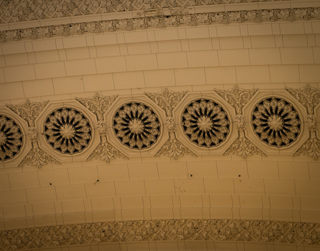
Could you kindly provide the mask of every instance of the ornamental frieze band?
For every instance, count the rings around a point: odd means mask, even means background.
[[[320,152],[319,135],[316,117],[320,108],[315,101],[311,108],[308,100],[317,100],[320,95],[319,89],[308,86],[303,88],[273,91],[271,96],[269,90],[249,90],[236,87],[226,90],[214,90],[204,95],[200,93],[173,92],[166,89],[161,92],[127,97],[123,96],[108,97],[97,95],[93,97],[59,102],[34,103],[29,101],[15,105],[8,105],[12,113],[0,112],[0,166],[11,162],[13,166],[26,165],[41,167],[51,162],[80,161],[95,159],[109,161],[116,158],[133,158],[145,153],[145,156],[154,157],[162,155],[175,159],[187,155],[195,156],[212,155],[237,155],[245,158],[255,155],[281,155],[294,156],[305,155],[317,160]],[[10,113],[30,125],[23,129]],[[20,152],[26,144],[31,146],[31,150],[24,150],[23,157]],[[36,113],[34,109],[25,109],[25,107],[38,107]],[[30,151],[26,157],[24,151]]]
[[[281,243],[311,245],[320,245],[320,223],[293,222],[250,220],[204,219],[171,219],[169,220],[148,220],[105,222],[55,226],[51,226],[0,231],[0,250],[12,250],[53,247],[68,246],[84,244],[92,244],[120,242],[161,241],[234,241],[259,243]]]
[[[88,15],[110,13],[118,13],[132,11],[146,11],[159,10],[164,8],[191,7],[195,6],[227,4],[246,3],[256,3],[270,1],[272,2],[277,1],[284,1],[282,0],[208,0],[204,1],[182,0],[178,1],[172,0],[159,0],[155,1],[151,0],[127,1],[125,0],[103,1],[94,0],[88,1],[82,0],[60,1],[52,1],[48,0],[39,2],[35,0],[21,0],[19,1],[2,1],[0,4],[0,24],[5,23],[10,23],[26,21],[38,20],[67,17]]]
[[[154,12],[146,16],[142,13],[142,17],[106,20],[100,21],[101,19],[96,21],[79,23],[67,23],[59,25],[42,26],[29,28],[13,29],[14,30],[6,29],[0,32],[0,43],[14,41],[18,41],[24,39],[35,39],[48,38],[58,36],[68,36],[92,33],[99,33],[125,30],[129,31],[133,30],[151,28],[157,28],[174,27],[187,25],[192,26],[200,25],[254,22],[259,23],[264,22],[287,21],[291,22],[300,20],[304,21],[309,20],[316,20],[320,19],[320,8],[312,7],[305,8],[279,9],[268,9],[248,10],[200,13],[190,12],[188,10],[180,9],[171,12],[167,14]]]

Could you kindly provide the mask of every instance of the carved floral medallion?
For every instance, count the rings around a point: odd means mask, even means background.
[[[182,124],[183,130],[185,134],[191,142],[201,147],[205,147],[209,148],[218,146],[225,141],[230,131],[230,122],[227,114],[221,105],[217,103],[212,100],[206,99],[198,99],[193,101],[188,105],[184,109],[182,116]]]
[[[89,121],[83,113],[75,109],[71,108],[61,108],[56,110],[55,110],[46,118],[44,128],[45,126],[44,133],[47,143],[49,143],[55,151],[64,154],[71,154],[80,153],[88,147],[90,142],[92,138],[92,129],[90,125]]]
[[[301,130],[301,122],[300,117],[297,111],[292,104],[282,98],[270,97],[263,100],[256,105],[253,112],[251,116],[252,122],[252,126],[255,133],[261,141],[270,146],[279,148],[288,146],[295,142],[300,134]]]
[[[21,127],[12,119],[4,115],[0,115],[0,160],[3,162],[14,158],[20,151],[24,143],[23,140],[23,136]]]
[[[136,102],[132,102],[124,105],[117,110],[113,119],[113,129],[117,137],[123,145],[125,145],[131,149],[137,149],[141,150],[149,148],[156,143],[160,135],[160,123],[158,115],[148,106],[142,103]]]

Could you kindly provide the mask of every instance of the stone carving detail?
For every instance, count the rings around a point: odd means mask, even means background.
[[[75,109],[71,108],[65,108],[65,107],[53,111],[52,113],[47,116],[44,126],[44,134],[46,138],[47,143],[51,145],[53,149],[63,154],[73,154],[82,152],[83,150],[87,148],[92,138],[92,129],[89,121],[83,113]]]
[[[143,150],[149,148],[156,143],[160,135],[161,131],[160,124],[158,116],[151,108],[146,105],[142,103],[135,102],[131,102],[124,105],[117,110],[113,119],[113,129],[117,137],[121,142],[122,144],[127,146],[131,149],[136,149]]]
[[[29,166],[33,166],[39,168],[40,168],[50,163],[56,164],[60,164],[58,161],[41,149],[39,147],[38,130],[34,127],[29,127],[28,132],[28,136],[31,141],[32,147],[32,148],[23,160],[19,165],[19,167]]]
[[[287,91],[297,99],[300,103],[306,107],[308,116],[307,117],[307,121],[309,132],[309,137],[293,156],[305,155],[312,158],[316,160],[320,157],[320,141],[317,136],[316,121],[315,112],[315,108],[320,102],[320,90],[315,88],[311,88],[310,84],[305,86],[307,87],[296,89],[288,88]]]
[[[300,133],[300,126],[301,122],[298,113],[293,106],[284,99],[275,97],[274,97],[264,99],[256,105],[252,113],[251,122],[254,131],[261,141],[265,143],[270,146],[274,146],[278,148],[288,146],[295,142]]]
[[[209,148],[218,146],[225,141],[229,133],[230,122],[227,114],[221,105],[216,103],[212,100],[204,99],[193,100],[189,105],[187,105],[184,109],[182,116],[182,124],[183,130],[186,135],[191,142],[201,147],[205,147]]]
[[[162,0],[154,1],[150,0],[140,1],[128,1],[124,0],[108,1],[102,1],[94,0],[88,1],[82,0],[60,1],[52,1],[48,0],[42,1],[31,0],[9,1],[5,0],[0,3],[0,17],[1,15],[0,23],[9,23],[26,21],[47,19],[67,17],[86,15],[90,15],[106,13],[126,12],[131,11],[153,11],[165,8],[169,8],[186,7],[208,5],[238,3],[240,0],[218,0],[196,1],[185,0],[181,1],[167,0]],[[264,2],[267,0],[241,0],[241,2]]]
[[[224,154],[225,155],[233,154],[241,157],[246,158],[255,154],[260,154],[258,155],[267,156],[263,152],[248,139],[245,132],[246,130],[245,126],[245,122],[243,114],[243,108],[249,101],[256,92],[256,89],[249,90],[241,89],[237,86],[230,90],[214,90],[223,98],[235,109],[236,113],[235,123],[238,129],[238,137],[227,150]]]
[[[307,108],[307,113],[310,115],[314,114],[314,110],[317,105],[319,105],[320,101],[320,90],[315,88],[311,88],[311,86],[310,85],[306,85],[306,87],[297,89],[287,88],[287,91],[293,96],[303,105]]]
[[[171,158],[177,159],[185,155],[189,155],[196,156],[192,151],[185,146],[178,140],[176,136],[176,132],[173,115],[173,110],[179,103],[186,94],[186,91],[182,92],[175,92],[169,91],[166,87],[163,92],[157,93],[145,93],[145,95],[162,108],[165,112],[167,117],[166,120],[166,125],[168,129],[169,133],[169,138],[161,148],[156,154],[155,157],[163,156],[167,156]]]
[[[29,127],[34,127],[36,118],[38,117],[40,113],[48,103],[50,101],[36,102],[32,102],[28,99],[23,103],[15,105],[11,105],[7,104],[8,109],[9,108],[17,114],[22,118],[28,122]]]
[[[101,95],[98,93],[97,93],[91,98],[77,98],[75,99],[92,112],[97,116],[98,121],[103,121],[104,119],[104,115],[105,113],[118,96],[117,95],[113,96],[105,96]]]
[[[38,130],[35,126],[35,121],[41,112],[48,103],[48,101],[38,102],[31,102],[27,99],[25,102],[17,105],[8,105],[6,106],[12,110],[25,120],[27,121],[29,127],[28,130],[28,137],[31,142],[32,148],[26,156],[19,165],[19,167],[28,166],[34,166],[40,168],[45,165],[52,163],[59,164],[59,162],[52,157],[41,149],[39,147],[38,138],[38,134],[39,134]]]
[[[157,93],[146,93],[144,94],[148,97],[165,111],[167,117],[172,117],[173,115],[172,111],[174,110],[174,109],[179,103],[186,94],[187,93],[186,91],[180,92],[175,92],[169,91],[166,87],[163,92]]]
[[[145,12],[142,17],[127,19],[96,21],[81,23],[64,24],[52,26],[45,26],[14,30],[6,30],[0,32],[0,42],[4,42],[15,41],[23,39],[30,39],[47,38],[55,36],[65,36],[78,35],[88,33],[97,33],[121,30],[131,30],[151,28],[160,28],[185,25],[202,25],[216,23],[221,24],[251,22],[290,21],[301,20],[320,19],[320,9],[318,8],[308,7],[310,8],[284,9],[252,10],[249,11],[245,10],[225,12],[213,12],[189,14],[187,11],[171,11],[172,14],[168,15],[158,13],[158,11],[152,12]],[[23,17],[18,11],[16,16]],[[195,1],[201,3],[206,1]],[[173,2],[177,3],[180,1],[175,1]]]
[[[247,220],[211,219],[170,219],[168,220],[151,220],[129,221],[104,222],[42,227],[11,230],[5,230],[0,232],[0,247],[4,250],[31,249],[78,245],[119,242],[161,241],[232,241],[269,243],[280,243],[306,245],[320,245],[320,223],[292,222],[275,221]]]
[[[21,127],[11,118],[8,117],[0,114],[0,158],[1,162],[3,162],[12,159],[18,154],[19,154],[20,150],[24,143],[23,139],[23,135],[21,131]]]
[[[106,127],[104,120],[104,114],[115,100],[118,96],[103,96],[98,93],[94,97],[90,98],[76,98],[79,102],[87,108],[97,116],[98,122],[98,127],[97,127],[100,137],[100,144],[96,148],[93,153],[92,152],[87,161],[95,159],[106,161],[108,164],[112,160],[118,158],[122,158],[127,159],[127,157],[112,145],[108,142],[107,138]]]

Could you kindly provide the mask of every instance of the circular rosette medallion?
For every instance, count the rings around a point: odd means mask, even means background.
[[[212,100],[204,99],[197,99],[192,102],[187,106],[184,109],[182,116],[182,124],[183,130],[185,134],[189,139],[193,143],[201,147],[205,147],[209,148],[218,146],[225,141],[230,131],[230,122],[227,114],[223,108]]]
[[[76,110],[72,108],[62,108],[54,111],[46,118],[44,128],[44,133],[47,142],[51,145],[53,149],[63,154],[73,154],[82,152],[83,150],[87,148],[92,138],[92,130],[89,121],[82,112]]]
[[[0,158],[2,162],[12,159],[19,153],[24,142],[23,141],[23,136],[21,127],[12,119],[4,115],[0,115]]]
[[[298,112],[295,109],[290,103],[285,100],[281,98],[272,97],[264,99],[259,103],[255,107],[252,113],[252,123],[253,129],[255,133],[259,138],[263,142],[270,146],[279,147],[277,148],[288,146],[296,140],[300,133],[301,129],[301,123]]]
[[[113,120],[113,128],[117,138],[121,141],[121,143],[127,146],[131,149],[137,149],[141,150],[149,148],[156,143],[160,135],[160,124],[158,115],[154,112],[151,108],[144,104],[135,102],[131,102],[123,106],[117,110]]]

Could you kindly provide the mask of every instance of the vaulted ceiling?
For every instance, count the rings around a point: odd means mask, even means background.
[[[218,0],[97,1],[75,0],[61,1],[32,0],[12,1],[2,0],[0,7],[0,250],[57,250],[61,251],[106,250],[280,250],[312,251],[320,249],[320,141],[320,73],[320,1]]]

